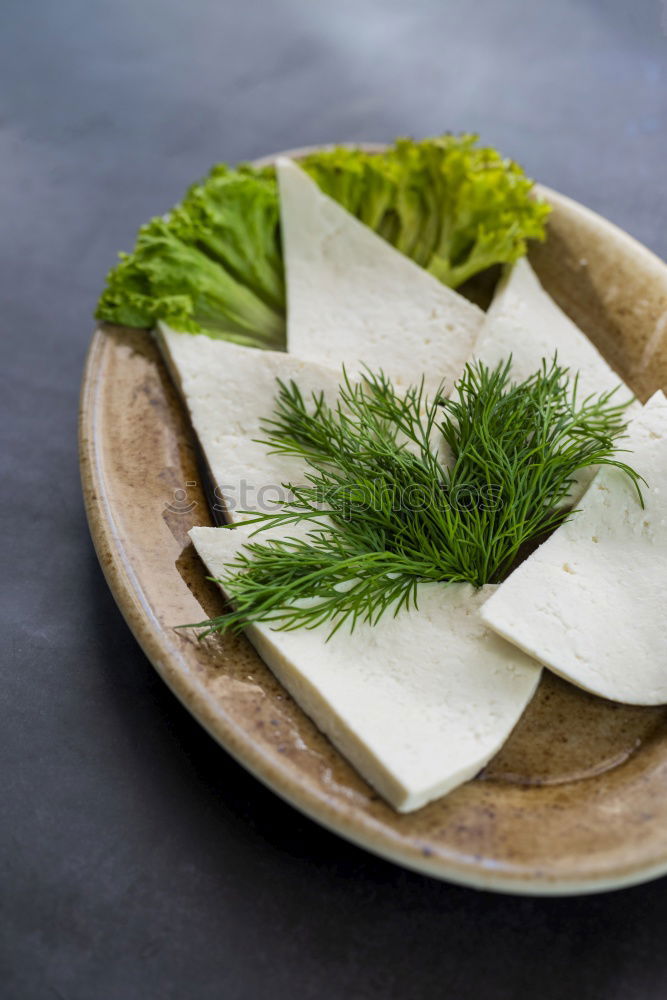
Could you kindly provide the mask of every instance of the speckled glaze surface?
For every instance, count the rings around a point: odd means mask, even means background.
[[[104,573],[130,628],[164,680],[215,739],[269,787],[305,813],[345,837],[393,861],[438,877],[482,888],[530,894],[562,894],[600,891],[642,881],[667,871],[667,708],[637,708],[610,703],[588,695],[546,672],[535,697],[503,750],[476,779],[415,813],[400,816],[382,802],[306,718],[243,638],[215,638],[201,643],[173,626],[219,613],[223,602],[186,537],[191,526],[211,523],[193,432],[150,337],[139,331],[106,327],[95,332],[84,376],[80,423],[80,450],[83,487],[92,536]],[[667,384],[667,266],[617,228],[569,199],[542,188],[554,207],[547,242],[535,248],[531,258],[547,290],[592,339],[641,399]]]

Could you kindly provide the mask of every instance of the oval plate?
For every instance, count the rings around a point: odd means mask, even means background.
[[[219,743],[266,785],[314,820],[372,852],[429,875],[481,888],[530,894],[564,894],[600,891],[640,882],[667,871],[667,709],[621,706],[592,697],[545,672],[539,691],[502,751],[477,778],[415,813],[400,816],[378,798],[292,701],[243,637],[202,641],[172,627],[221,613],[222,599],[195,553],[186,533],[195,524],[211,524],[193,433],[151,339],[145,332],[109,327],[95,332],[84,375],[80,419],[80,452],[83,487],[91,533],[106,578],[125,619],[154,666],[180,700]],[[667,383],[667,266],[618,228],[562,195],[538,189],[553,205],[548,241],[533,250],[532,261],[547,290],[581,327],[642,399]]]

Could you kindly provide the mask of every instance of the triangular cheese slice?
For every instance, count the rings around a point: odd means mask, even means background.
[[[505,271],[482,324],[474,350],[474,357],[493,367],[512,356],[512,375],[518,381],[522,381],[540,369],[544,358],[549,363],[557,352],[559,364],[569,367],[572,373],[579,373],[580,398],[621,387],[626,392],[618,391],[619,401],[629,398],[631,393],[588,338],[560,308],[542,287],[527,258],[523,257]]]
[[[630,452],[622,457],[646,479],[643,510],[629,477],[613,467],[601,467],[580,503],[580,511],[558,530],[511,574],[482,608],[482,617],[489,626],[565,678],[595,694],[615,701],[643,705],[667,703],[667,632],[664,621],[667,598],[667,399],[659,392],[634,416],[623,444]]]
[[[298,357],[338,368],[344,364],[351,373],[364,365],[375,371],[382,369],[399,388],[418,383],[424,375],[428,389],[433,392],[443,380],[448,388],[458,378],[471,352],[484,314],[463,296],[446,287],[324,194],[310,177],[289,159],[281,158],[276,162],[280,189],[282,235],[287,284],[288,320],[288,351]]]
[[[512,378],[521,382],[539,370],[544,359],[549,364],[556,353],[560,364],[569,368],[572,375],[579,373],[578,398],[581,403],[589,395],[610,391],[618,387],[617,402],[625,402],[633,394],[608,364],[591,341],[561,309],[542,287],[527,258],[523,257],[506,270],[500,281],[479,333],[473,357],[492,368],[512,357]],[[567,500],[568,507],[575,504],[590,484],[598,467],[590,467],[579,472]]]
[[[288,494],[283,484],[304,482],[305,466],[300,459],[282,455],[270,455],[268,447],[256,440],[263,438],[262,421],[273,416],[278,379],[285,383],[295,381],[307,401],[315,394],[323,393],[330,406],[336,404],[342,371],[299,359],[290,354],[253,349],[203,335],[177,332],[160,322],[156,330],[156,340],[185,403],[205,457],[215,495],[220,503],[216,508],[228,521],[245,520],[242,511],[267,511]],[[448,450],[442,435],[434,428],[433,445],[443,463],[447,461]],[[407,450],[419,451],[414,442],[407,442]]]
[[[255,439],[263,437],[262,420],[273,415],[278,379],[286,383],[295,380],[307,400],[312,393],[323,392],[328,403],[335,403],[341,378],[340,372],[301,360],[285,353],[257,350],[201,335],[176,332],[159,323],[156,337],[174,380],[186,405],[207,462],[215,494],[220,502],[220,512],[230,521],[246,520],[242,510],[260,512],[274,509],[275,503],[287,495],[283,483],[304,481],[304,465],[301,460],[282,455],[270,455],[268,447]]]
[[[423,584],[419,591],[419,609],[384,616],[376,626],[360,625],[351,633],[343,628],[327,643],[327,627],[281,632],[257,623],[245,631],[249,639],[285,688],[354,767],[396,810],[411,811],[446,793],[473,776],[502,746],[534,693],[541,672],[537,663],[483,627],[477,611],[493,587],[476,592],[468,585]],[[220,579],[248,535],[241,529],[198,527],[189,533],[211,576]]]

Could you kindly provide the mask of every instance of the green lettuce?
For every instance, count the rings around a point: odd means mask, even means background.
[[[285,282],[280,237],[278,189],[274,169],[217,165],[204,180],[190,188],[182,202],[165,216],[154,219],[140,229],[133,253],[120,255],[119,263],[110,272],[95,314],[100,320],[122,325],[150,328],[161,319],[177,330],[200,332],[254,346],[279,349],[285,344]],[[385,151],[373,154],[342,146],[308,155],[300,163],[326,193],[398,249],[452,288],[492,265],[511,262],[525,254],[528,239],[544,240],[548,205],[531,196],[532,183],[519,166],[492,149],[478,146],[476,135],[446,136],[417,141],[402,138]]]

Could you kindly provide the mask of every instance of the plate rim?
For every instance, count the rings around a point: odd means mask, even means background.
[[[618,872],[574,879],[507,876],[484,867],[481,861],[462,867],[460,859],[450,864],[441,857],[409,855],[392,847],[389,837],[371,839],[364,828],[302,789],[273,764],[268,754],[246,752],[251,738],[242,739],[222,712],[215,713],[215,700],[188,668],[186,660],[155,616],[141,585],[128,560],[121,557],[124,549],[109,500],[106,494],[97,434],[99,394],[97,374],[105,340],[104,328],[98,326],[91,342],[83,369],[78,422],[80,472],[86,515],[92,540],[104,576],[123,618],[150,662],[175,696],[215,741],[252,775],[291,806],[336,835],[388,861],[427,876],[475,889],[531,896],[565,896],[612,891],[639,884],[667,874],[667,844],[664,859],[654,864],[640,865]],[[536,184],[534,190],[552,202],[573,208],[626,246],[628,251],[640,256],[648,267],[658,267],[667,276],[667,265],[654,253],[621,228],[580,203],[545,186]],[[278,156],[300,157],[327,145],[295,148],[253,160],[255,167],[272,163]],[[385,148],[384,144],[350,143],[354,147],[374,152]]]

